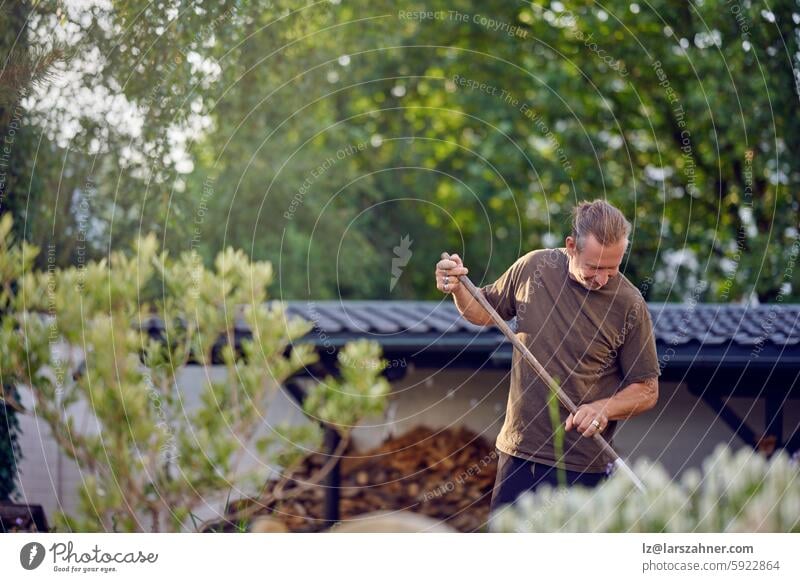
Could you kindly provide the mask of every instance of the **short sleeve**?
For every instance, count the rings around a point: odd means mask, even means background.
[[[623,377],[622,387],[654,377],[660,376],[661,372],[656,349],[652,320],[645,301],[640,297],[629,310],[624,323],[623,343],[618,350],[619,363]]]
[[[518,259],[493,283],[480,288],[481,291],[489,303],[498,313],[506,322],[516,316],[517,309],[516,292],[519,280],[519,275],[524,263],[524,256]]]

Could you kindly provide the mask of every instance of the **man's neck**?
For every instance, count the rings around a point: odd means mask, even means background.
[[[567,266],[568,276],[573,280],[579,283],[580,283],[580,281],[573,271],[573,258],[567,252],[568,263],[567,261]]]

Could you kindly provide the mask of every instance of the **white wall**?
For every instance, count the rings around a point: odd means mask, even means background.
[[[620,423],[614,439],[615,447],[623,457],[633,459],[641,457],[659,461],[672,475],[678,475],[688,467],[699,467],[703,459],[709,455],[718,443],[727,443],[734,448],[746,446],[720,418],[701,400],[690,394],[684,385],[673,382],[661,382],[659,403],[653,410]],[[436,369],[416,369],[394,387],[398,408],[397,420],[405,428],[421,423],[439,426],[463,422],[471,429],[484,435],[493,442],[501,428],[507,400],[508,374],[486,370],[473,376],[471,371],[440,371]],[[748,398],[731,399],[730,406],[757,433],[764,428],[764,402]],[[784,412],[784,439],[800,424],[800,400],[787,400]],[[448,398],[447,386],[454,392]]]

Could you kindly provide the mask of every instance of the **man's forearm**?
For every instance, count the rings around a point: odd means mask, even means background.
[[[598,401],[609,420],[623,420],[647,411],[654,407],[658,399],[658,383],[657,378],[651,378],[641,382],[633,383],[621,390],[612,397]]]
[[[452,294],[457,308],[464,318],[476,325],[490,325],[493,321],[488,313],[463,285],[460,285]]]

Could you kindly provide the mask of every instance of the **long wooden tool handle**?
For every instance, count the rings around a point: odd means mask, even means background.
[[[482,292],[476,287],[466,275],[462,275],[457,278],[487,312],[504,335],[520,353],[523,357],[534,369],[556,395],[570,413],[575,414],[577,407],[569,397],[558,385],[530,351],[486,299]],[[635,485],[644,492],[644,486],[615,450],[609,444],[599,431],[592,436],[602,449],[614,459],[614,464],[619,467],[630,476]],[[443,252],[440,258],[449,260],[450,256],[448,252]]]

